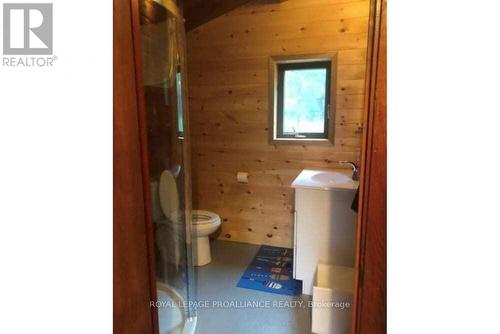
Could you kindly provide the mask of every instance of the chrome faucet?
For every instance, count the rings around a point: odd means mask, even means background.
[[[352,178],[353,181],[358,181],[359,179],[359,167],[357,163],[350,161],[339,161],[339,164],[344,165],[350,165],[353,171]]]

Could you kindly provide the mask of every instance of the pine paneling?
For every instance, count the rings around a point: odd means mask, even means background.
[[[339,168],[338,160],[358,160],[361,142],[368,28],[369,2],[346,0],[289,0],[277,3],[255,1],[208,22],[188,33],[188,70],[193,169],[193,207],[214,211],[221,215],[223,223],[217,238],[242,242],[292,247],[293,233],[293,190],[289,185],[303,168]],[[338,57],[335,132],[335,144],[311,145],[274,145],[268,143],[268,132],[271,127],[268,123],[268,64],[270,56],[304,54],[315,54],[325,52],[337,52]],[[239,171],[249,172],[249,184],[237,183],[235,174]]]

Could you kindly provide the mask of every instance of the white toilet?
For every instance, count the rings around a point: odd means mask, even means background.
[[[211,256],[209,240],[209,235],[217,230],[221,224],[221,219],[217,214],[209,211],[201,210],[192,210],[192,229],[193,265],[198,266],[202,266],[211,262]],[[180,220],[182,216],[180,212],[179,203],[179,196],[174,175],[169,170],[165,170],[160,176],[159,189],[159,199],[162,212],[169,220],[171,224],[175,225],[184,224]]]
[[[216,231],[221,224],[221,220],[219,216],[213,212],[202,210],[192,210],[193,244],[193,264],[196,266],[202,266],[211,262],[211,254],[209,240],[209,235]]]

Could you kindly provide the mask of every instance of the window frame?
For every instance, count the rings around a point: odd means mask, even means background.
[[[275,137],[278,139],[328,139],[329,125],[330,92],[330,83],[331,77],[330,73],[331,69],[331,61],[309,61],[307,62],[279,63],[278,62],[277,67],[278,80],[277,85],[277,97],[276,120],[276,130]],[[324,131],[321,133],[313,133],[299,132],[296,134],[288,134],[283,131],[284,123],[284,96],[285,90],[284,83],[285,72],[292,70],[304,70],[307,69],[326,69],[325,95],[324,116],[323,123],[324,121]],[[295,138],[297,134],[306,137],[304,138]]]
[[[269,140],[270,144],[295,144],[299,145],[308,144],[323,144],[332,145],[334,142],[336,89],[336,53],[313,55],[302,55],[272,56],[269,60]],[[284,71],[294,69],[319,68],[325,68],[327,71],[327,77],[325,97],[325,130],[323,134],[313,133],[299,133],[302,135],[306,135],[305,139],[283,134],[283,106],[282,106],[284,90]]]

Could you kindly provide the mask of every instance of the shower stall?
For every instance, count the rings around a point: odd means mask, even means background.
[[[178,1],[170,0],[139,0],[140,8],[140,43],[142,62],[142,71],[147,138],[147,161],[149,180],[146,181],[150,189],[150,209],[154,232],[154,247],[157,293],[157,306],[159,329],[159,334],[192,333],[196,324],[196,311],[193,306],[195,295],[194,273],[192,265],[191,236],[191,204],[189,146],[187,107],[187,100],[184,20]]]

